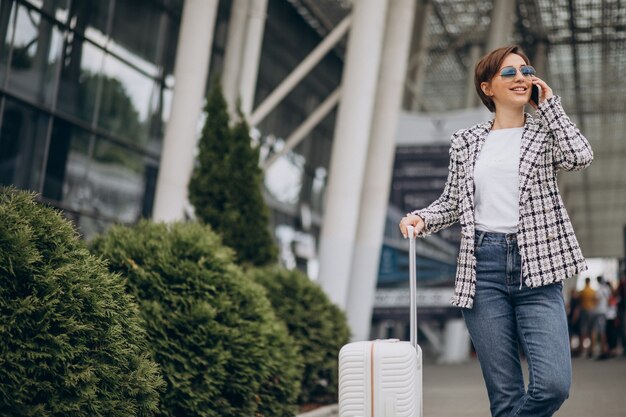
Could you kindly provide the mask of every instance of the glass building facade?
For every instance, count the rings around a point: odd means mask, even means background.
[[[283,263],[290,267],[297,266],[316,277],[316,249],[321,227],[323,208],[336,114],[336,109],[328,114],[296,147],[275,162],[265,173],[264,188],[267,202],[272,210],[272,220]],[[291,2],[280,0],[269,0],[255,99],[255,107],[261,103],[320,42],[325,33],[318,33]],[[272,153],[280,150],[291,133],[339,86],[343,67],[342,45],[328,54],[258,126],[262,157],[269,157]]]
[[[65,211],[87,238],[115,223],[133,223],[142,217],[151,217],[162,145],[173,94],[176,48],[184,0],[0,0],[0,184],[36,191],[44,201]],[[336,111],[332,111],[298,146],[281,158],[266,172],[264,190],[272,215],[272,222],[284,263],[307,269],[309,261],[313,259],[321,225],[323,203]],[[292,1],[268,0],[266,19],[255,97],[256,108],[318,44],[332,26],[314,28],[301,7]],[[316,67],[254,130],[263,159],[280,150],[286,139],[340,83],[345,45],[341,44],[324,58]],[[223,0],[219,2],[211,55],[209,78],[222,74],[232,0]],[[338,20],[350,11],[339,9]]]
[[[158,0],[2,0],[0,4],[0,153],[0,183],[39,192],[44,200],[65,210],[76,222],[83,233],[89,235],[114,222],[131,223],[151,213],[164,127],[172,97],[174,59],[182,1]]]

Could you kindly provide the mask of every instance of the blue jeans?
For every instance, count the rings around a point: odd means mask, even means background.
[[[520,276],[521,260],[515,234],[507,234],[476,231],[475,255],[477,259],[477,283],[473,309],[462,309],[465,321],[478,356],[490,401],[492,417],[551,417],[568,397],[571,383],[571,362],[568,330],[561,282],[536,288],[521,286]],[[528,361],[529,379],[528,390],[525,389],[518,347],[520,344]]]

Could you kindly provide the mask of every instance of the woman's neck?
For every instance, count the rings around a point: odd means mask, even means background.
[[[523,127],[525,123],[525,114],[523,108],[521,110],[517,108],[516,109],[502,108],[496,109],[494,124],[493,123],[492,130]]]

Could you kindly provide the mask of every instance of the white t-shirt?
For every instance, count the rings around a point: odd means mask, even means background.
[[[595,310],[597,314],[601,314],[606,315],[608,308],[608,303],[610,295],[610,290],[605,284],[601,284],[596,292],[597,302],[596,308]]]
[[[519,168],[521,139],[524,127],[494,130],[490,131],[482,147],[475,165],[474,174],[474,180],[475,194],[474,198],[475,210],[475,229],[501,233],[517,233],[519,214]]]

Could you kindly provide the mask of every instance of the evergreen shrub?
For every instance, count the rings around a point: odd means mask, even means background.
[[[283,322],[276,319],[262,287],[250,280],[233,262],[234,253],[221,244],[220,237],[207,226],[196,223],[166,224],[143,221],[132,227],[117,226],[93,240],[93,250],[109,260],[111,269],[127,277],[129,290],[139,300],[141,313],[145,321],[153,355],[161,367],[167,388],[161,400],[161,416],[245,417],[256,416],[278,417],[294,415],[299,390],[301,360]]]
[[[290,335],[294,338],[302,356],[305,367],[302,377],[302,390],[299,400],[300,404],[313,402],[318,403],[330,403],[336,401],[338,377],[338,353],[342,346],[350,341],[350,332],[345,313],[333,304],[321,288],[309,279],[307,275],[297,270],[288,270],[278,267],[267,267],[265,268],[252,269],[248,272],[252,278],[266,288],[268,296],[276,313],[286,324]]]
[[[160,388],[164,386],[156,364],[149,358],[145,334],[136,303],[126,292],[125,283],[120,276],[109,272],[104,262],[90,254],[78,238],[71,224],[57,212],[36,202],[33,195],[10,188],[0,188],[0,416],[151,416],[157,409]]]
[[[237,123],[231,128],[226,104],[219,82],[214,81],[204,109],[207,117],[199,142],[199,152],[189,185],[189,200],[193,204],[197,218],[221,235],[225,245],[234,249],[238,264],[259,266],[277,263],[277,249],[270,232],[269,223],[269,212],[262,194],[263,173],[259,167],[259,148],[251,146],[250,130],[242,115]]]

